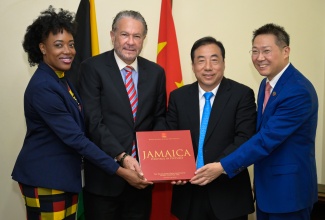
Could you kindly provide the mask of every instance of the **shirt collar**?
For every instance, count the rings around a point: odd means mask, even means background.
[[[137,57],[133,63],[129,65],[124,62],[124,61],[119,58],[114,49],[114,56],[120,71],[126,66],[132,66],[133,69],[137,72],[138,72],[138,68]]]
[[[273,89],[280,78],[284,72],[288,67],[290,64],[289,62],[279,74],[277,74],[270,82],[267,78],[266,82],[269,82],[272,88]]]
[[[199,84],[198,83],[199,94],[199,98],[202,98],[205,92],[206,94],[206,91],[205,91],[201,88]],[[215,96],[220,85],[220,82],[219,85],[214,88],[213,90],[207,92],[212,92],[214,96]]]

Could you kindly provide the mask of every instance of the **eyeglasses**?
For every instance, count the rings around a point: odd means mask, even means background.
[[[272,50],[268,49],[265,49],[261,51],[256,49],[254,49],[249,51],[252,57],[256,58],[257,57],[261,54],[265,57],[269,56],[270,54],[271,56]],[[283,46],[282,49],[286,47],[289,47],[287,46]]]
[[[261,54],[265,57],[271,55],[272,50],[268,49],[262,50],[262,51],[254,49],[249,51],[252,57],[257,57]]]

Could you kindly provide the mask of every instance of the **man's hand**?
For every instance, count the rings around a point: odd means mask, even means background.
[[[119,154],[116,158],[121,164],[121,166],[127,169],[130,169],[135,171],[138,172],[139,175],[143,176],[143,173],[137,160],[131,156],[123,152],[124,153]]]
[[[211,182],[222,174],[224,170],[220,162],[215,162],[213,163],[209,163],[195,171],[195,175],[190,181],[191,184],[195,184],[198,185],[203,186]]]
[[[139,175],[143,177],[143,173],[139,164],[137,160],[131,156],[130,157],[129,155],[124,158],[123,165],[122,165],[124,168],[136,171]]]
[[[134,170],[128,169],[122,168],[124,167],[119,167],[117,171],[116,170],[116,174],[120,176],[124,179],[132,186],[138,189],[143,189],[147,187],[149,185],[153,184],[153,182],[148,182],[144,177]]]

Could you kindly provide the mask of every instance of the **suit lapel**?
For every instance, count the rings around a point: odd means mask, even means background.
[[[66,84],[60,80],[56,74],[48,65],[43,62],[42,61],[39,65],[39,68],[42,69],[50,75],[53,79],[59,83],[59,84],[65,92],[63,94],[76,109],[78,109],[78,110],[80,117],[83,117],[83,112],[81,111],[79,111],[79,107],[78,104],[71,95],[68,90],[68,85],[69,87],[77,99],[80,104],[80,102],[81,98],[79,96],[73,85],[68,81],[70,80],[66,80]]]
[[[77,100],[74,99],[70,93],[68,94],[70,102],[72,102],[73,105],[77,108],[79,113],[82,118],[83,116],[83,111],[81,103],[81,99],[78,94],[77,92],[71,83],[67,80],[67,82],[69,86],[69,87]],[[81,106],[79,107],[82,109],[79,109],[78,102]],[[65,89],[67,89],[66,85],[64,85],[65,87]],[[62,86],[62,83],[61,84]]]
[[[266,79],[267,78],[263,79],[260,85],[260,87],[259,89],[257,101],[258,105],[257,119],[256,130],[258,131],[260,127],[263,115],[262,112],[264,99],[266,83]]]
[[[134,126],[132,110],[131,109],[129,98],[126,90],[124,82],[114,56],[114,51],[112,50],[108,52],[108,56],[106,57],[104,62],[107,63],[107,73],[108,75],[111,79],[112,84],[108,85],[115,87],[116,93],[111,95],[121,100],[121,102],[123,106],[121,106],[121,111],[125,111],[127,115],[128,119],[127,121],[133,124],[131,125]]]
[[[188,96],[186,97],[188,105],[187,104],[186,109],[188,109],[187,113],[187,117],[190,123],[190,129],[194,138],[193,143],[195,143],[194,148],[195,152],[197,152],[197,148],[199,139],[200,129],[200,113],[199,100],[198,83],[196,82],[192,84],[191,84],[190,88],[188,92]]]
[[[280,95],[281,92],[288,80],[291,76],[293,72],[294,68],[292,64],[291,63],[281,76],[273,89],[269,99],[268,102],[267,106],[265,109],[263,115],[262,113],[265,91],[265,83],[266,79],[264,79],[261,83],[259,91],[258,100],[258,109],[257,128],[256,126],[257,131],[259,130],[263,120],[265,114],[266,116],[270,110],[273,109],[272,104],[276,98]]]
[[[268,101],[268,105],[270,105],[271,106],[273,101],[274,101],[281,92],[288,80],[291,76],[293,72],[294,68],[291,63],[279,79],[274,88],[272,92]],[[267,111],[266,108],[265,111]]]
[[[212,134],[215,127],[220,119],[229,99],[231,95],[229,91],[230,91],[230,85],[227,79],[224,77],[221,82],[215,98],[212,107],[211,111],[207,130],[205,138],[205,143]]]

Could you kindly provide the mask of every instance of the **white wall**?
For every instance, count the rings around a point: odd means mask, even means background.
[[[321,0],[275,0],[271,1],[259,0],[231,0],[227,1],[215,0],[173,0],[173,12],[178,40],[184,83],[188,84],[195,80],[190,64],[190,49],[194,41],[208,34],[222,41],[226,49],[226,77],[239,81],[253,88],[256,94],[261,78],[252,65],[248,51],[250,50],[252,31],[266,23],[273,22],[285,27],[291,37],[291,62],[309,78],[314,85],[319,95],[319,120],[316,144],[318,175],[318,183],[325,183],[324,155],[325,141],[323,137],[325,120],[323,115],[325,98],[324,86],[325,82],[325,1]],[[1,53],[0,58],[1,68],[0,93],[0,204],[0,219],[24,219],[24,207],[17,184],[11,180],[10,175],[17,155],[21,147],[26,132],[23,109],[23,94],[26,86],[35,68],[30,68],[21,44],[26,28],[38,15],[40,11],[46,9],[50,3],[56,8],[60,7],[76,12],[79,0],[57,0],[53,1],[37,0],[0,0],[1,4],[0,13],[0,43]],[[95,0],[96,5],[100,47],[102,52],[111,48],[109,33],[113,18],[119,10],[130,9],[140,11],[147,21],[149,30],[142,54],[146,58],[155,61],[156,57],[158,30],[160,11],[160,0],[125,0],[121,1],[111,0]]]

